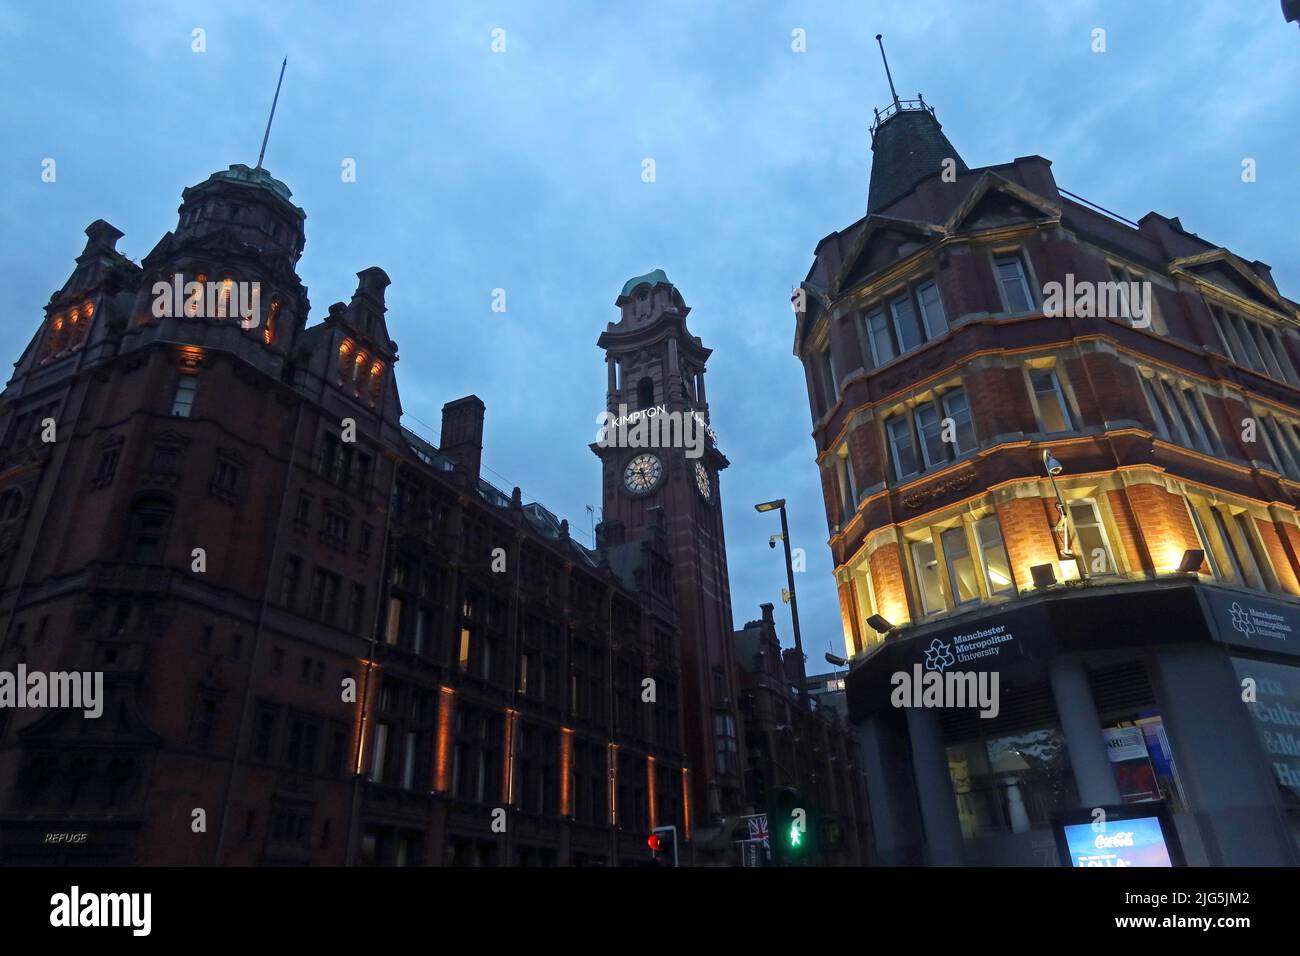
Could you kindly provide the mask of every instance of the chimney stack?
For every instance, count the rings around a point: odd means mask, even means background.
[[[485,406],[477,396],[470,395],[445,404],[442,409],[441,444],[440,450],[454,460],[469,478],[471,487],[477,486],[480,474]]]

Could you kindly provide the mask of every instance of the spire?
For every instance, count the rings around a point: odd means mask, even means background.
[[[280,91],[287,62],[287,55],[282,62],[282,66],[277,84],[277,86],[269,116],[268,121],[257,164],[255,169],[260,170],[262,166],[270,130],[273,119],[276,106],[278,102],[278,96]]]
[[[879,212],[904,196],[923,180],[941,171],[947,158],[953,160],[956,173],[968,172],[968,167],[943,133],[932,106],[925,103],[921,93],[915,100],[899,100],[883,49],[882,34],[876,34],[893,102],[883,111],[874,109],[874,122],[871,128],[873,157],[868,198],[868,213]]]

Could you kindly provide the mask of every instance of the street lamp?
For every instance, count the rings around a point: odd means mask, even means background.
[[[785,503],[785,499],[778,499],[754,505],[755,509],[760,514],[779,509],[781,521],[781,538],[783,542],[794,638],[796,652],[798,656],[799,681],[799,692],[801,704],[805,710],[809,709],[805,663],[800,631],[796,593]],[[770,547],[775,544],[769,539]]]
[[[1085,577],[1083,564],[1071,550],[1069,526],[1069,518],[1066,506],[1055,478],[1063,472],[1063,466],[1052,454],[1051,449],[1044,449],[1042,453],[1043,465],[1049,476],[1058,507],[1059,517],[1053,532],[1060,535],[1062,543],[1060,551],[1061,557],[1075,560],[1079,568],[1080,577]]]

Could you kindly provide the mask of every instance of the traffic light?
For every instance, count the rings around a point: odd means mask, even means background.
[[[654,829],[647,839],[647,845],[652,853],[653,865],[679,867],[677,844],[677,830],[675,825],[658,827]]]
[[[809,811],[800,791],[792,787],[783,787],[775,793],[772,810],[769,814],[769,826],[774,853],[777,865],[792,864],[803,860],[810,853],[812,844],[812,832],[809,826]]]

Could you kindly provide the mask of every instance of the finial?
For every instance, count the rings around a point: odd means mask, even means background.
[[[287,55],[282,62],[282,66],[268,121],[257,164],[256,169],[262,169],[263,160],[271,126],[278,101],[278,96],[280,91],[287,62]]]
[[[882,34],[877,34],[876,38],[878,42],[891,91],[892,100],[896,108],[900,108],[900,102],[894,86],[883,47]]]

